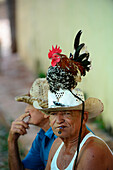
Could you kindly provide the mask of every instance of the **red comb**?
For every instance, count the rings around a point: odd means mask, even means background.
[[[55,49],[52,44],[52,50],[49,50],[48,56],[49,60],[51,58],[53,58],[53,54],[57,53],[61,53],[63,51],[60,49],[60,45],[58,48],[57,45],[56,45]]]

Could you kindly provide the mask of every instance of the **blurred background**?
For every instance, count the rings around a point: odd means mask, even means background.
[[[17,103],[14,99],[15,96],[22,94],[26,94],[31,86],[36,77],[44,77],[51,61],[48,58],[48,52],[52,45],[59,45],[65,55],[69,56],[70,52],[73,53],[73,43],[75,35],[79,30],[83,31],[81,38],[81,42],[85,42],[90,53],[90,57],[92,62],[92,68],[91,70],[78,86],[83,89],[87,97],[95,97],[101,99],[104,104],[104,111],[97,119],[93,119],[93,126],[91,121],[87,124],[94,132],[99,133],[99,136],[105,139],[113,150],[113,115],[112,110],[113,102],[112,98],[113,94],[113,54],[113,0],[80,0],[31,0],[0,0],[0,144],[6,142],[6,144],[0,149],[0,169],[8,169],[7,156],[7,137],[11,122],[24,112],[25,104],[23,103]],[[39,128],[30,126],[32,127],[26,136],[21,138],[20,141],[25,152],[28,150]]]

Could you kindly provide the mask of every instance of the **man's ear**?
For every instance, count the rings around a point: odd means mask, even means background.
[[[88,112],[85,111],[84,114],[83,124],[85,124],[88,120]]]
[[[50,115],[44,114],[44,118],[49,118]]]

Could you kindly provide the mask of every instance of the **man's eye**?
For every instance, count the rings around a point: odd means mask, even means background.
[[[70,112],[67,112],[64,114],[69,115],[70,115]]]
[[[50,115],[56,115],[56,113],[55,112],[51,112]]]

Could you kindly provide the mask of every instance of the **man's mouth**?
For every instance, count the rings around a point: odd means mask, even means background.
[[[64,126],[58,126],[56,129],[58,130],[58,134],[62,134],[62,133],[66,127],[67,126],[62,125]]]
[[[66,128],[66,126],[62,125],[64,126],[59,126],[54,129],[58,129],[62,130]]]

